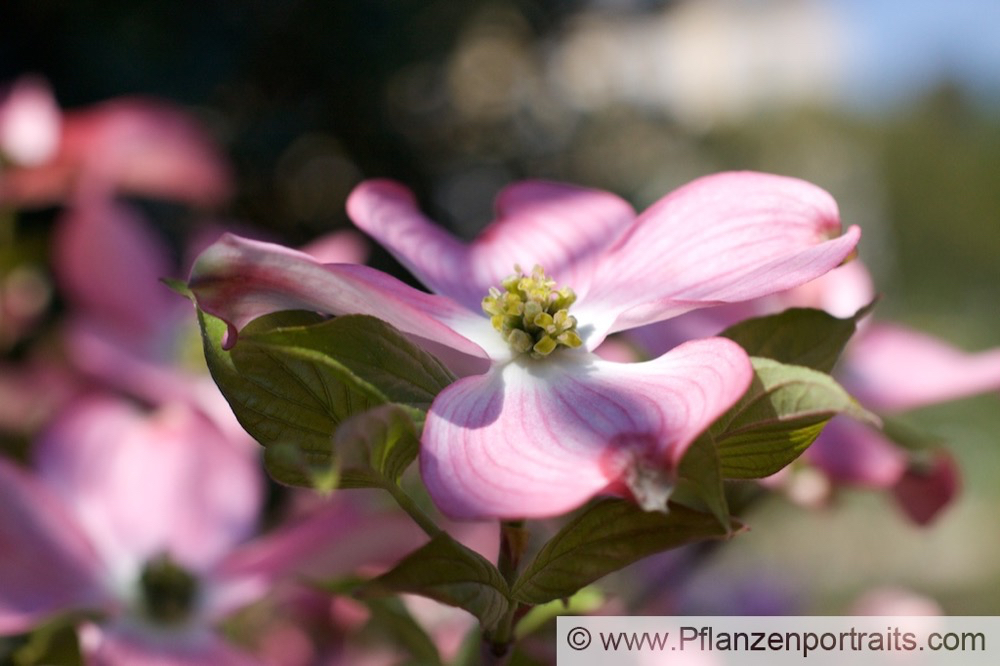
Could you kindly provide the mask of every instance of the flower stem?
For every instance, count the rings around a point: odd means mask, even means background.
[[[490,666],[501,666],[508,662],[513,652],[514,632],[515,621],[525,610],[524,604],[513,602],[507,613],[494,631],[484,635],[481,650],[481,663]],[[523,521],[502,521],[500,527],[500,545],[498,557],[498,569],[508,585],[513,585],[517,578],[519,565],[528,542],[529,535]]]
[[[398,484],[390,480],[386,480],[380,485],[384,489],[391,495],[396,502],[410,517],[428,536],[433,537],[439,534],[442,530],[414,501]]]
[[[509,644],[500,646],[488,640],[484,640],[481,646],[480,657],[480,664],[483,666],[503,666],[508,663],[512,654]],[[498,648],[502,649],[502,652],[497,652]]]
[[[498,568],[508,584],[512,585],[516,580],[521,558],[526,548],[529,535],[523,521],[503,521],[500,526],[501,536],[498,558]]]

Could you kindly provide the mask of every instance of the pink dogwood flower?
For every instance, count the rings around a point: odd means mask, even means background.
[[[348,211],[355,223],[394,254],[432,293],[421,292],[390,276],[364,266],[319,263],[293,250],[228,235],[196,260],[190,283],[201,307],[229,322],[227,345],[236,344],[238,331],[249,321],[272,310],[307,309],[329,314],[364,313],[383,319],[444,360],[461,378],[439,394],[427,414],[419,465],[427,488],[442,511],[454,518],[530,518],[562,514],[601,492],[620,491],[644,469],[672,470],[692,441],[745,391],[753,375],[747,356],[737,345],[719,338],[689,342],[649,362],[623,364],[604,361],[591,352],[611,333],[676,316],[699,307],[746,300],[802,284],[839,265],[854,248],[861,232],[853,227],[841,236],[837,205],[824,190],[799,180],[760,173],[725,173],[699,179],[661,199],[638,217],[628,203],[608,193],[555,183],[529,181],[508,186],[497,199],[497,220],[469,244],[462,242],[422,215],[411,192],[389,180],[364,182],[349,196]]]
[[[219,621],[236,610],[274,593],[276,584],[322,555],[324,576],[349,574],[362,565],[391,562],[422,540],[410,526],[365,513],[355,506],[335,503],[253,540],[263,499],[263,480],[255,448],[224,436],[207,418],[183,405],[169,405],[147,414],[131,404],[107,397],[90,397],[73,404],[50,427],[36,444],[34,474],[0,458],[0,634],[20,633],[59,612],[86,612],[93,618],[80,625],[81,646],[90,664],[110,666],[152,663],[174,666],[260,664],[254,657],[226,643],[214,630]]]

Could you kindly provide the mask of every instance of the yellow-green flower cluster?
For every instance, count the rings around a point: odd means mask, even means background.
[[[502,281],[503,291],[493,286],[482,302],[482,309],[490,316],[492,325],[517,353],[529,353],[534,358],[544,358],[561,346],[576,348],[583,342],[576,331],[577,320],[567,311],[577,298],[572,289],[565,287],[558,289],[555,281],[546,276],[543,267],[536,265],[530,275],[525,275],[520,267],[515,265],[515,272]]]

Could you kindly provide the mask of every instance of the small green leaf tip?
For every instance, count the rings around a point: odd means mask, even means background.
[[[163,277],[159,281],[176,293],[194,302],[194,294],[188,286],[187,283],[182,280]]]
[[[518,354],[528,353],[532,358],[544,358],[560,347],[576,348],[582,345],[582,340],[576,331],[577,321],[569,312],[569,307],[576,301],[576,295],[570,287],[558,288],[556,282],[547,276],[541,266],[535,265],[530,275],[526,275],[519,266],[515,265],[515,272],[504,279],[501,283],[503,290],[492,286],[482,302],[482,309],[490,318],[493,326]]]

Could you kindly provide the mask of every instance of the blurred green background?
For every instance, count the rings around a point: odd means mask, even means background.
[[[962,2],[819,0],[694,1],[360,0],[304,1],[7,0],[0,8],[0,82],[31,71],[48,78],[62,106],[72,109],[122,95],[152,95],[179,103],[200,118],[220,140],[238,173],[238,192],[226,214],[297,244],[333,228],[349,226],[342,207],[348,191],[364,177],[393,177],[414,188],[429,214],[467,238],[490,219],[493,194],[505,183],[528,176],[566,180],[616,191],[641,208],[695,176],[726,169],[757,169],[799,176],[829,189],[840,203],[845,223],[858,223],[864,230],[861,252],[884,295],[876,313],[920,328],[969,351],[1000,346],[1000,57],[992,42],[1000,31],[1000,7],[992,0]],[[950,444],[965,474],[963,497],[926,530],[909,525],[888,498],[871,492],[845,491],[834,508],[814,512],[775,499],[750,518],[754,530],[737,538],[707,564],[705,583],[771,572],[796,594],[802,611],[843,612],[854,597],[873,585],[901,585],[932,596],[951,614],[1000,614],[1000,403],[996,394],[922,410],[909,420]],[[402,273],[385,253],[375,253],[374,265]]]

